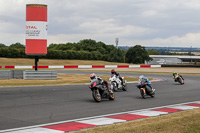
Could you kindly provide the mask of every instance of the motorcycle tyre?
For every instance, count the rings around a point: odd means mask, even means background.
[[[149,96],[151,96],[153,99],[155,96],[155,92]]]
[[[113,93],[111,94],[110,92],[109,96],[109,100],[114,100],[115,98],[115,94]]]
[[[123,88],[123,91],[127,91],[128,88],[126,83]]]
[[[97,102],[101,102],[102,99],[100,94],[100,97],[97,96],[97,90],[94,89],[92,92],[93,99]]]
[[[146,99],[146,95],[144,93],[142,89],[140,89],[140,92],[143,99]]]
[[[118,90],[116,85],[114,83],[112,84],[113,86],[113,91],[117,92],[116,91]]]
[[[183,79],[179,79],[179,83],[183,85],[184,84],[184,80]]]

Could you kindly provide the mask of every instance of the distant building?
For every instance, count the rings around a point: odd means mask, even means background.
[[[200,56],[184,56],[168,55],[150,55],[150,57],[154,60],[147,62],[144,63],[147,64],[178,64],[189,63],[200,62]]]

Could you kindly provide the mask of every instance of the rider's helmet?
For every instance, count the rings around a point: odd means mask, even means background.
[[[176,72],[173,72],[173,76],[175,76]]]
[[[142,79],[140,80],[144,79],[144,77],[142,74],[140,77],[139,75],[139,79]]]
[[[93,72],[90,76],[91,80],[95,79],[96,78],[96,74],[94,73]]]
[[[115,72],[115,70],[113,68],[111,71],[111,74],[114,74]]]

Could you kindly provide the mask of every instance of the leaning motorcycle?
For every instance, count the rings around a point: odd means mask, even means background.
[[[106,99],[113,100],[115,99],[115,95],[114,93],[110,93],[105,85],[100,83],[101,82],[97,79],[93,79],[95,80],[92,80],[89,86],[90,90],[91,88],[92,94],[92,95],[95,101],[97,102],[101,102],[102,99]]]
[[[181,76],[177,74],[174,78],[176,83],[177,81],[181,84],[183,85],[184,83],[184,81],[182,77],[179,77]]]
[[[115,91],[120,90],[127,91],[127,86],[126,82],[128,81],[125,81],[127,80],[123,81],[123,82],[123,86],[121,82],[122,82],[119,78],[120,77],[118,77],[114,74],[113,73],[109,79],[111,85],[111,89]],[[123,79],[124,80],[124,77],[122,77],[122,81]]]
[[[151,88],[150,88],[145,80],[141,80],[140,82],[139,80],[137,87],[139,88],[142,98],[146,99],[146,98],[148,95],[152,97],[155,97],[155,90],[153,93]]]

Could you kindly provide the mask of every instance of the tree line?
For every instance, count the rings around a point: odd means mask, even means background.
[[[47,55],[39,57],[41,58],[52,59],[65,59],[86,60],[100,60],[112,62],[121,62],[141,64],[145,61],[150,61],[151,59],[148,54],[148,51],[145,50],[145,47],[140,46],[142,45],[137,45],[128,49],[128,51],[122,50],[112,45],[106,45],[105,43],[101,42],[97,42],[94,40],[89,39],[86,39],[82,40],[78,41],[80,42],[75,43],[55,44],[50,44],[47,49]],[[25,45],[19,43],[11,44],[10,46],[6,46],[6,45],[0,43],[0,57],[15,58],[34,58],[34,56],[29,56],[25,54]]]

